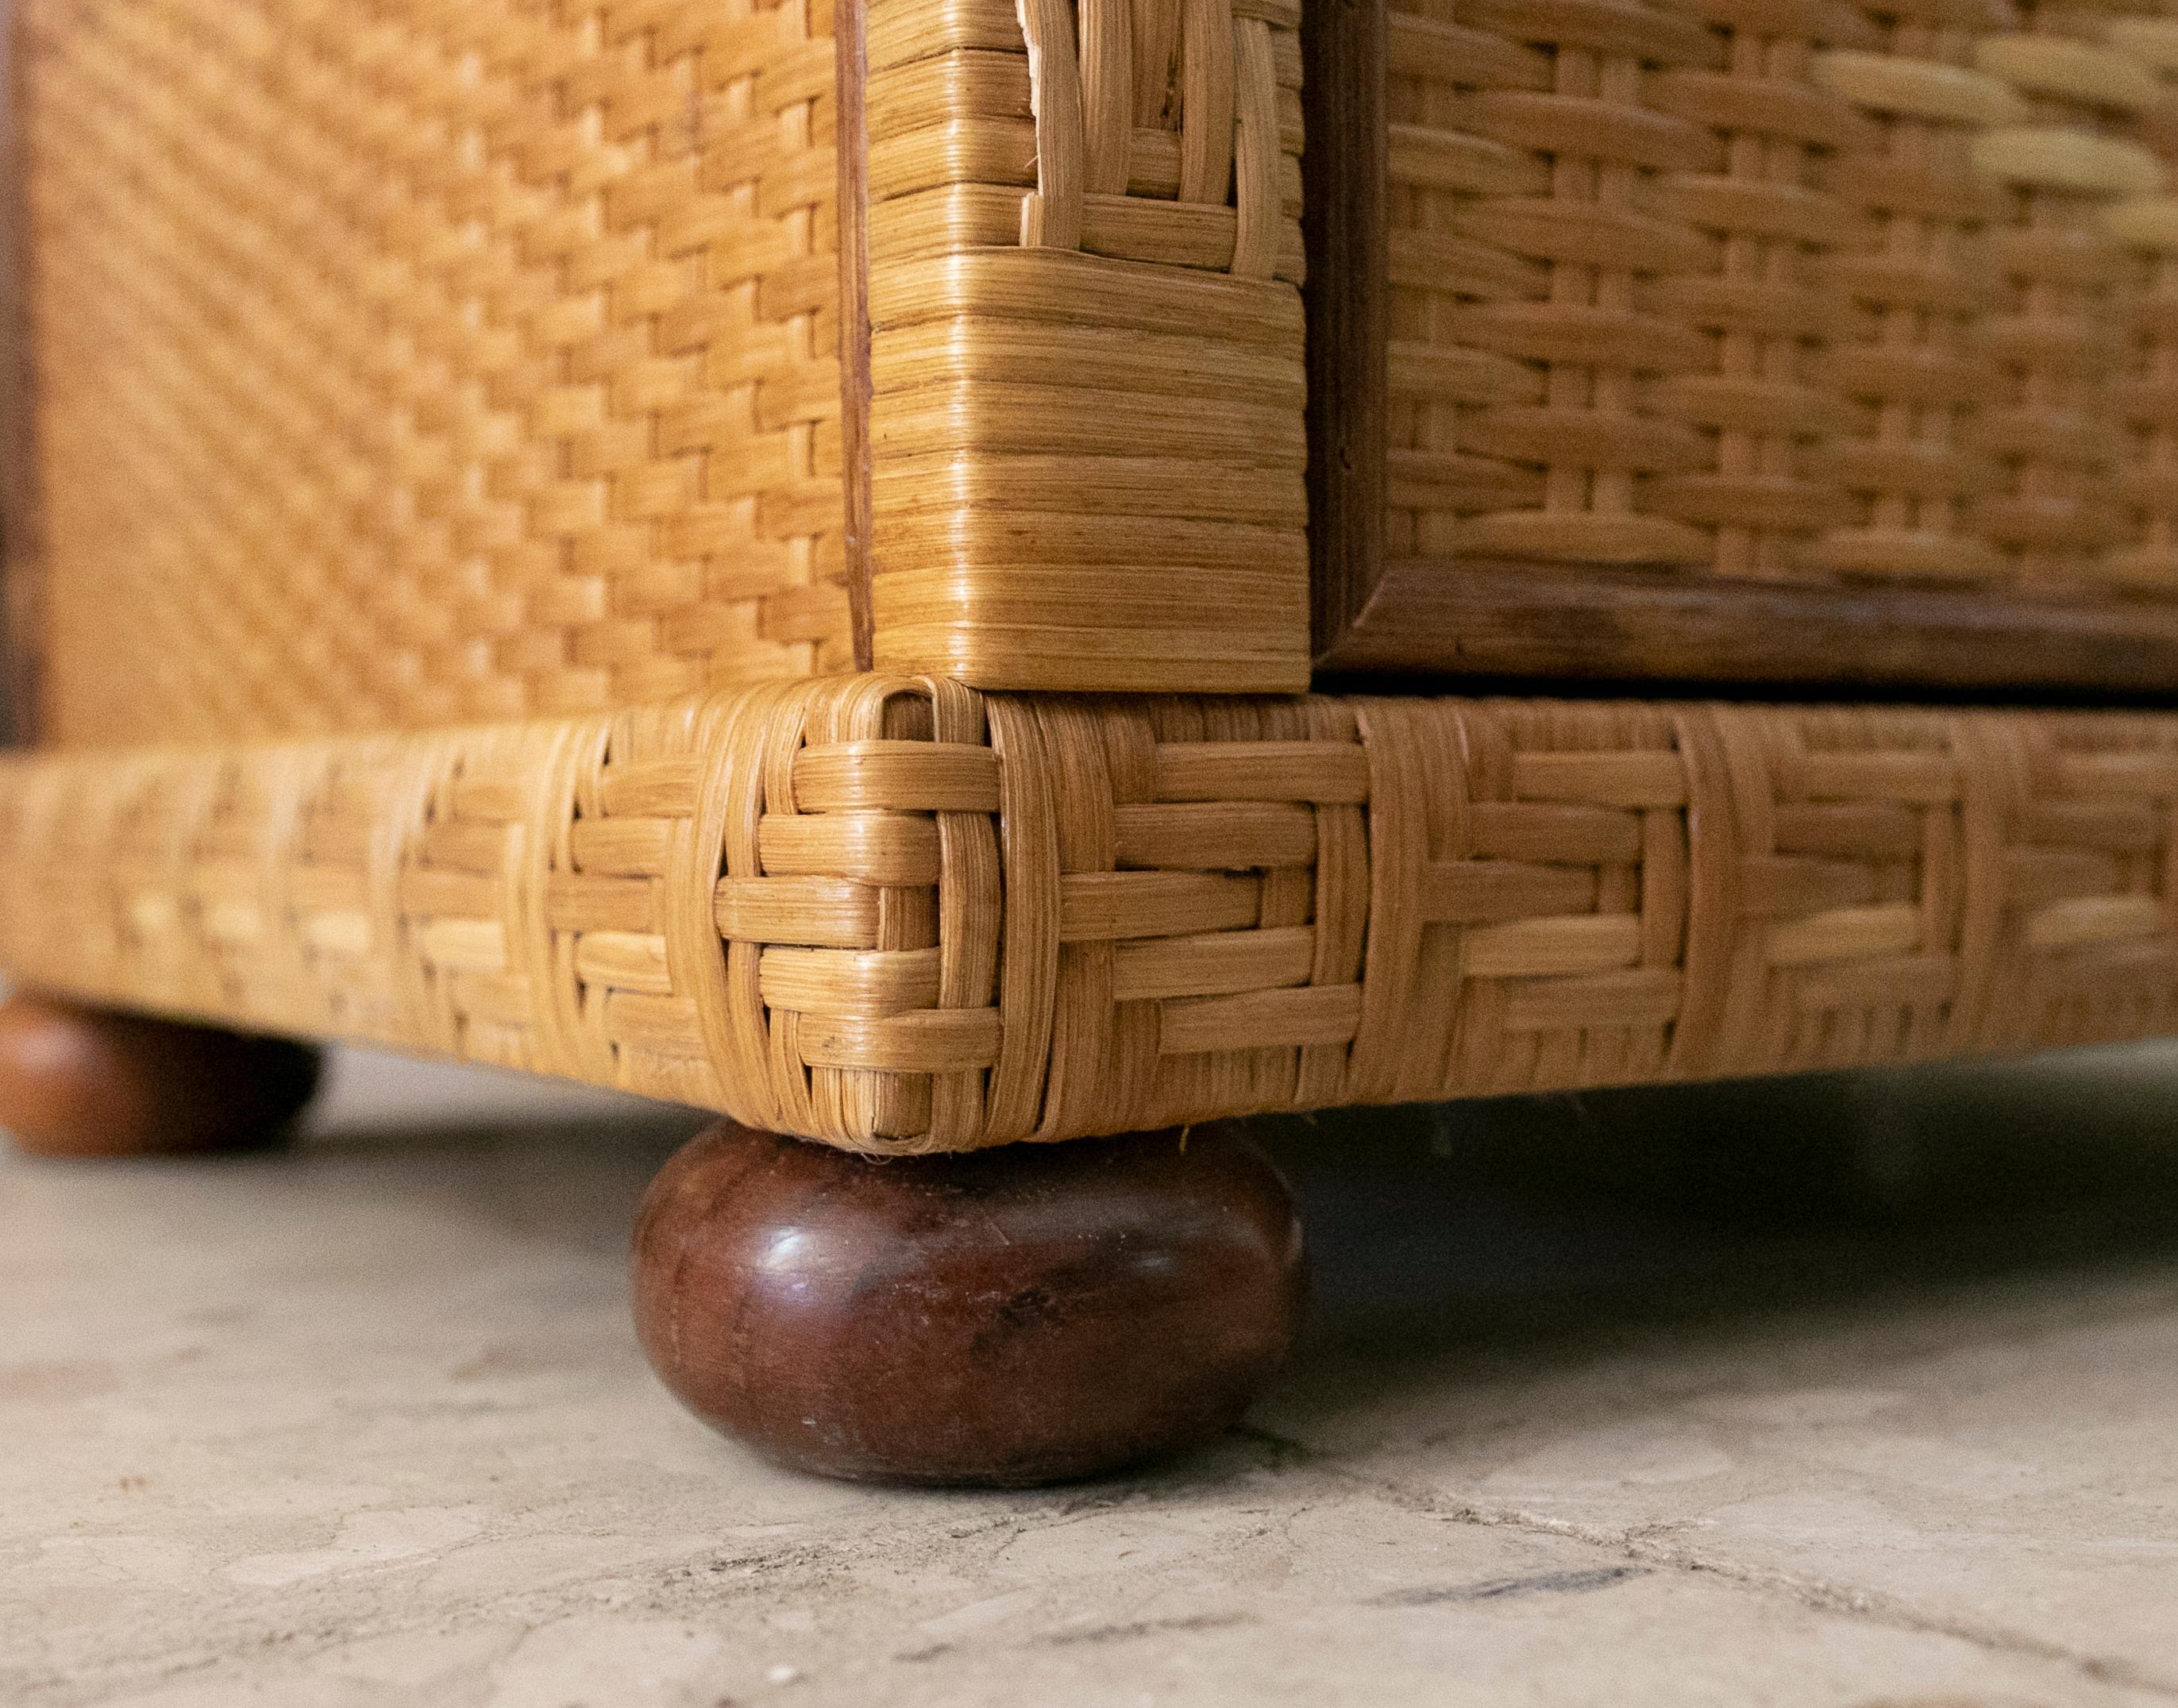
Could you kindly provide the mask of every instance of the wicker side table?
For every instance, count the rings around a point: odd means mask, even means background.
[[[637,1091],[728,1118],[661,1178],[638,1231],[638,1306],[647,1349],[688,1403],[790,1460],[842,1475],[1036,1481],[1142,1456],[1221,1427],[1278,1366],[1300,1315],[1300,1234],[1274,1174],[1219,1121],[1278,1110],[1915,1060],[2178,1030],[2178,350],[2170,26],[2095,8],[1777,7],[1771,0],[870,0],[840,10],[714,0],[607,4],[19,0],[11,25],[21,313],[7,583],[18,703],[33,740],[0,760],[0,964],[40,995],[0,1024],[0,1118],[50,1149],[216,1145],[260,1136],[309,1093],[308,1056],[265,1037],[347,1037]]]

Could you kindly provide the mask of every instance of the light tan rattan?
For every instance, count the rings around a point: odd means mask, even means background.
[[[1297,689],[1307,684],[1297,0],[1084,0],[1081,42],[1067,0],[873,0],[856,15],[866,63],[840,61],[829,8],[797,0],[20,0],[20,90],[45,525],[36,573],[47,741],[64,744],[299,734],[605,709],[745,682],[851,670],[855,578],[874,574],[877,657],[1006,686]],[[840,265],[840,183],[862,249]]]
[[[2178,591],[2178,464],[2171,447],[2171,260],[2178,228],[2164,191],[2177,127],[2172,26],[2145,5],[1921,0],[1852,6],[1769,0],[1391,0],[1390,555],[1655,566],[1738,577],[1969,581],[2077,598]]]
[[[1297,690],[1307,683],[1299,0],[865,0],[838,52],[831,9],[800,0],[20,0],[41,458],[47,738],[61,744],[298,734],[612,709],[754,680],[844,672],[859,658],[995,687]],[[1737,579],[1950,581],[2074,600],[2178,592],[2178,216],[2164,180],[2178,134],[2178,37],[2145,1],[1391,0],[1387,44],[1388,559],[1658,567]]]
[[[2178,715],[1242,694],[1306,682],[1299,6],[1269,0],[870,0],[835,52],[829,9],[749,1],[24,0],[52,750],[0,759],[0,966],[87,999],[559,1073],[873,1152],[966,1149],[1265,1110],[1860,1064],[2151,1034],[2178,1026]],[[2178,589],[2178,112],[2174,26],[2088,3],[2007,15],[1963,0],[1398,0],[1388,26],[1389,554],[1671,567],[1692,577],[1939,579],[2081,599]],[[1120,698],[979,689],[1194,690]]]
[[[25,979],[96,999],[539,1070],[723,1109],[745,1120],[870,1151],[966,1148],[1261,1110],[1820,1067],[2148,1035],[2178,1022],[2178,716],[1398,698],[987,697],[948,682],[851,676],[558,722],[215,750],[18,757],[0,763],[0,959]]]
[[[121,0],[96,6],[23,0],[19,107],[25,131],[47,547],[41,570],[48,737],[68,743],[381,727],[600,709],[752,678],[851,669],[840,490],[832,42],[805,6],[706,0],[615,7],[413,0]]]

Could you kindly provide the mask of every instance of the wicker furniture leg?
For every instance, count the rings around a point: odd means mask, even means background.
[[[632,1260],[635,1318],[646,1353],[665,1382],[700,1417],[773,1459],[802,1470],[857,1480],[1021,1486],[1088,1475],[1200,1444],[1230,1425],[1279,1370],[1300,1324],[1305,1285],[1300,1229],[1284,1183],[1259,1150],[1229,1126],[878,1162],[725,1121],[690,1142],[659,1174],[638,1213]]]
[[[286,1039],[154,1018],[38,995],[19,994],[0,1007],[0,1125],[23,1150],[47,1156],[99,1157],[198,1154],[253,1148],[277,1141],[309,1098],[320,1077],[320,1051]]]

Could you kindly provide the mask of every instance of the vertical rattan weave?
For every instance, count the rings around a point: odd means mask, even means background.
[[[1978,166],[2005,189],[2007,217],[1992,238],[2005,297],[1982,331],[2002,377],[1998,404],[1985,413],[1980,436],[2000,472],[1997,488],[1980,506],[1980,528],[2019,574],[2032,580],[2092,573],[2101,568],[2124,528],[2113,489],[2121,447],[2107,407],[2117,365],[2126,278],[2110,211],[2118,203],[2160,189],[2162,170],[2131,134],[2162,94],[2158,80],[2136,59],[2102,44],[2110,18],[2100,6],[2034,5],[2021,8],[2024,30],[1991,36],[1978,45],[1977,63],[2018,92],[2024,122],[1993,127],[1977,141]]]
[[[2005,85],[1972,68],[1976,45],[1995,28],[1997,14],[1976,0],[1934,0],[1900,11],[1885,5],[1864,12],[1874,41],[1825,52],[1815,64],[1818,79],[1846,97],[1874,132],[1873,145],[1831,157],[1826,181],[1852,213],[1848,238],[1831,266],[1844,318],[1825,369],[1852,413],[1829,465],[1850,509],[1809,553],[1809,564],[1844,577],[1979,580],[2003,572],[2003,557],[1971,528],[1970,506],[1995,478],[1977,431],[1994,377],[1978,325],[1995,304],[1997,284],[1986,227],[2003,213],[2000,194],[1973,168],[1974,140],[1994,124],[2017,118],[2022,104]]]
[[[2112,222],[2124,254],[2121,377],[2117,389],[2118,416],[2125,434],[2116,485],[2124,523],[2121,539],[2106,561],[2113,581],[2152,589],[2178,584],[2178,203],[2167,189],[2128,199],[2112,211]],[[2138,136],[2163,167],[2166,186],[2178,165],[2178,30],[2164,16],[2128,16],[2110,22],[2105,32],[2110,44],[2152,70],[2158,84],[2158,101],[2141,115]]]

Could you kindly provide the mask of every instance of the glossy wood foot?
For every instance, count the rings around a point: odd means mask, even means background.
[[[278,1140],[315,1089],[320,1070],[320,1051],[291,1041],[82,1005],[52,997],[22,994],[0,1005],[0,1125],[25,1152],[47,1156],[97,1157],[196,1154],[254,1148]]]
[[[880,1162],[722,1122],[683,1147],[653,1184],[637,1219],[632,1262],[634,1311],[643,1348],[666,1384],[700,1417],[780,1462],[831,1476],[918,1483],[1025,1486],[1087,1476],[1201,1444],[1234,1422],[1285,1360],[1302,1319],[1306,1282],[1300,1227],[1286,1185],[1259,1149],[1225,1127]]]

